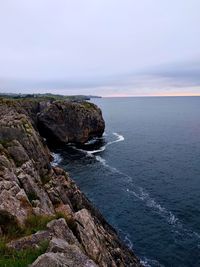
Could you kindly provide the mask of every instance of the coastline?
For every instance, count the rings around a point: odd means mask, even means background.
[[[49,149],[38,131],[38,122],[36,118],[42,115],[38,111],[38,105],[41,105],[38,101],[29,102],[4,100],[0,105],[1,114],[0,119],[1,124],[0,137],[1,142],[0,147],[1,152],[0,159],[0,181],[1,185],[0,196],[1,203],[0,208],[1,219],[0,223],[1,229],[1,239],[6,240],[5,247],[10,251],[15,250],[20,251],[26,249],[34,249],[40,247],[40,242],[46,240],[48,244],[45,251],[39,257],[31,266],[46,266],[44,263],[50,261],[52,265],[47,266],[55,266],[58,262],[62,264],[69,260],[67,257],[66,251],[71,253],[71,262],[77,266],[141,266],[140,262],[131,250],[124,245],[122,241],[118,238],[116,231],[107,223],[101,214],[85,196],[79,189],[74,182],[65,171],[58,167],[51,166],[52,157]],[[52,107],[52,104],[57,106],[65,120],[65,113],[69,114],[69,108],[78,115],[72,121],[78,120],[78,125],[82,125],[82,122],[87,118],[88,127],[81,132],[76,129],[76,125],[70,128],[73,132],[68,131],[67,141],[84,142],[94,136],[102,135],[105,126],[101,117],[101,112],[95,105],[87,103],[80,107],[81,103],[74,103],[69,106],[69,102],[56,103],[42,103],[43,112]],[[27,235],[27,221],[31,219],[37,221],[45,219],[45,224],[41,229],[37,227],[37,231],[31,229]],[[63,142],[66,137],[59,130],[60,125],[63,125],[63,121],[56,117],[52,124],[56,126],[55,129],[62,134],[56,136],[56,140]],[[52,126],[48,131],[46,126],[43,134],[50,134],[50,140],[52,140]],[[45,121],[48,125],[48,116],[45,116]],[[89,123],[95,119],[97,123]],[[17,229],[12,234],[13,227]],[[62,252],[65,257],[60,257]],[[90,125],[91,129],[87,130]]]

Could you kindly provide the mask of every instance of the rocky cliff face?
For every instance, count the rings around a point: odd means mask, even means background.
[[[70,102],[56,101],[49,105],[39,114],[38,119],[38,123],[40,131],[46,138],[59,142],[68,143],[84,143],[89,139],[95,136],[101,136],[104,131],[105,125],[104,121],[102,117],[101,111],[96,105],[86,102],[76,103],[78,102]]]
[[[63,102],[49,103],[0,101],[0,240],[6,240],[7,249],[18,251],[29,249],[38,249],[45,240],[48,244],[46,251],[35,260],[32,267],[77,266],[121,266],[141,266],[137,258],[119,239],[113,228],[107,223],[99,212],[84,195],[65,171],[57,167],[52,167],[50,163],[51,153],[37,130],[39,125],[46,137],[51,139],[55,138],[62,142],[83,142],[95,135],[102,135],[104,127],[104,122],[100,111],[96,106],[79,103],[69,103]],[[29,232],[27,230],[33,220],[37,226]],[[40,230],[39,220],[47,223]]]

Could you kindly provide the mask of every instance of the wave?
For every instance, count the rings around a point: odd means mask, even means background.
[[[116,168],[111,166],[107,164],[105,158],[104,160],[101,156],[97,155],[99,156],[95,156],[95,159],[99,162],[105,167],[111,171],[113,173],[119,173],[119,172]]]
[[[51,163],[52,166],[55,166],[59,165],[62,160],[62,158],[60,154],[58,153],[51,153],[52,157],[53,157],[53,161]]]
[[[93,145],[97,143],[97,142],[102,140],[104,135],[100,137],[94,137],[91,139],[84,143],[84,145],[88,146],[89,145]]]
[[[106,148],[106,146],[103,146],[99,148],[100,149],[90,151],[86,151],[87,153],[92,154],[98,153],[104,151]]]
[[[114,143],[120,142],[125,140],[124,136],[117,133],[113,133],[113,136],[114,134],[117,138],[116,140],[108,142],[107,144],[103,146],[96,150],[90,151],[87,150],[87,153],[94,154],[99,153],[104,151],[108,145],[110,145]]]
[[[170,211],[163,207],[152,198],[151,198],[147,192],[144,192],[144,189],[140,187],[139,189],[140,193],[139,194],[134,191],[127,189],[126,191],[130,192],[132,194],[139,199],[145,202],[146,206],[150,208],[158,214],[167,221],[168,224],[172,226],[175,230],[175,233],[186,237],[187,238],[195,238],[199,243],[200,237],[200,235],[196,232],[189,229],[185,228],[178,218]]]
[[[118,138],[116,140],[108,142],[107,145],[110,145],[114,143],[120,142],[125,140],[124,136],[117,133],[113,133],[113,135],[114,135]]]
[[[96,150],[91,151],[87,151],[87,153],[94,154],[99,153],[105,150],[107,146],[112,144],[115,143],[120,142],[125,140],[124,136],[117,133],[113,133],[113,136],[114,134],[117,138],[116,140],[108,142],[107,144],[103,146]]]
[[[184,227],[180,221],[173,213],[162,206],[158,203],[151,197],[150,197],[149,193],[145,191],[145,189],[139,186],[133,185],[131,186],[135,188],[133,189],[126,188],[126,192],[127,192],[135,197],[141,201],[143,201],[145,205],[164,219],[166,220],[166,222],[176,230],[175,233],[177,233],[188,238],[195,238],[199,243],[200,237],[200,235],[196,232],[191,230]],[[116,173],[125,177],[129,180],[126,182],[129,182],[133,180],[133,178],[132,177],[107,164],[106,160],[99,156],[95,156],[96,160],[100,162],[101,164],[112,172]],[[163,266],[161,265],[153,265],[156,266]]]
[[[144,201],[147,207],[148,207],[155,211],[161,216],[166,219],[169,224],[172,225],[176,225],[180,227],[182,227],[182,225],[179,221],[177,217],[170,211],[166,210],[167,209],[163,207],[152,198],[151,198],[147,192],[145,192],[143,188],[139,187],[138,186],[138,191],[140,192],[136,193],[135,191],[127,189],[126,191],[133,195],[140,200]]]
[[[153,260],[146,257],[145,257],[139,262],[145,267],[164,267],[164,265],[159,263],[157,260]]]
[[[141,186],[132,185],[132,187],[130,190],[129,188],[125,189],[128,193],[132,195],[136,198],[141,201],[152,211],[156,213],[164,219],[165,219],[168,224],[172,226],[175,230],[175,233],[177,233],[183,236],[190,237],[194,238],[199,241],[200,240],[200,236],[199,234],[195,232],[185,228],[180,221],[172,212],[168,210],[160,204],[156,202],[156,200],[151,197],[148,192],[146,192],[144,188],[140,187]],[[106,168],[113,173],[115,173],[127,178],[127,183],[132,182],[134,178],[122,172],[116,168],[108,164],[105,159],[98,155],[93,155],[95,154],[104,151],[108,145],[119,142],[124,140],[123,136],[117,133],[113,133],[117,138],[116,140],[109,142],[105,145],[101,147],[97,150],[89,151],[81,149],[74,147],[75,149],[80,151],[84,153],[89,157],[93,157],[99,162]]]
[[[131,190],[127,188],[126,191],[127,192],[133,195],[138,199],[142,201],[146,204],[146,206],[150,208],[156,212],[161,216],[166,219],[167,222],[171,225],[179,225],[179,227],[183,227],[182,226],[177,217],[170,211],[169,211],[163,207],[152,198],[150,196],[147,192],[145,192],[144,188],[137,186],[134,185],[134,190]],[[103,166],[107,168],[112,172],[114,172],[128,178],[128,181],[132,181],[132,177],[120,171],[114,167],[111,166],[106,163],[106,160],[99,156],[96,156],[96,160],[100,162]]]
[[[102,146],[98,149],[94,150],[88,150],[75,147],[74,145],[72,146],[71,147],[76,150],[84,153],[88,155],[99,153],[105,151],[107,146],[112,144],[115,143],[120,142],[125,140],[124,136],[121,135],[117,133],[113,133],[117,138],[116,140],[108,142],[108,143]],[[97,140],[101,139],[100,138],[96,138],[91,140],[84,144],[87,145],[85,146],[95,144]],[[105,135],[107,135],[106,133]]]
[[[96,158],[96,160],[100,162],[103,166],[107,167],[109,165],[106,164],[106,160],[99,156],[94,157]]]

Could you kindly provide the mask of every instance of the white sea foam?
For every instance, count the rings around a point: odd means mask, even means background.
[[[117,133],[113,133],[113,136],[114,134],[117,138],[116,140],[108,142],[107,144],[103,146],[96,150],[91,151],[87,151],[87,153],[92,154],[94,154],[99,153],[104,151],[108,145],[110,145],[114,143],[120,142],[125,140],[123,136]]]
[[[133,244],[130,239],[129,235],[127,234],[124,239],[125,244],[129,247],[128,248],[132,250],[133,248]]]
[[[152,198],[151,198],[147,192],[145,192],[143,188],[139,187],[135,189],[137,189],[138,193],[132,190],[128,190],[128,192],[135,196],[137,198],[145,202],[146,206],[150,208],[156,212],[161,216],[166,219],[169,224],[173,225],[177,225],[182,226],[181,225],[178,219],[172,212],[167,210],[167,209],[163,207]]]
[[[97,161],[99,161],[102,165],[107,167],[109,165],[106,164],[106,160],[99,156],[97,156],[95,157]]]
[[[152,198],[143,188],[138,186],[134,186],[134,190],[127,188],[126,191],[131,194],[135,196],[138,199],[144,202],[146,206],[158,213],[161,216],[166,219],[167,222],[171,225],[178,225],[180,229],[182,226],[177,217],[170,211],[163,207]],[[132,177],[120,171],[114,167],[111,166],[106,163],[106,160],[99,156],[96,156],[96,160],[98,160],[103,166],[107,168],[111,171],[119,174],[127,178],[129,180],[126,182],[132,181]]]
[[[110,171],[113,173],[118,173],[119,175],[119,172],[116,168],[111,166],[108,164],[107,164],[106,160],[102,158],[102,157],[98,155],[99,156],[95,156],[95,159],[98,161],[105,167]]]
[[[132,188],[125,189],[127,193],[132,195],[136,198],[144,202],[144,203],[150,210],[154,212],[160,216],[165,219],[168,224],[173,227],[173,231],[184,238],[195,238],[197,242],[197,246],[199,246],[200,234],[196,232],[190,230],[184,227],[180,221],[172,212],[168,210],[160,204],[156,202],[156,200],[151,197],[147,191],[141,187],[131,184]],[[93,157],[99,162],[106,168],[113,173],[117,173],[117,174],[121,175],[127,179],[127,184],[133,181],[133,177],[130,176],[122,172],[116,168],[108,164],[105,159],[98,155],[93,154],[104,151],[108,145],[119,142],[124,140],[123,136],[116,133],[112,133],[118,138],[116,140],[109,142],[98,150],[88,151],[81,149],[74,148],[84,153],[89,157]],[[142,264],[146,267],[156,266],[159,267],[164,267],[158,261],[145,258],[142,260]],[[124,240],[131,249],[132,245],[130,238],[126,234]],[[59,157],[57,157],[56,162],[60,161]]]
[[[129,234],[129,233],[126,232],[121,229],[116,227],[116,228],[118,232],[122,238],[124,242],[128,247],[128,248],[132,250],[133,246],[133,244],[131,240],[129,239],[131,238]]]
[[[144,190],[143,188],[138,186],[133,185],[131,186],[135,188],[133,189],[128,189],[130,188],[125,189],[127,193],[132,195],[136,198],[144,202],[146,206],[163,218],[169,225],[173,226],[176,231],[183,236],[191,237],[197,239],[199,243],[200,238],[199,234],[184,227],[180,221],[172,212],[168,210],[160,204],[156,202],[156,200],[151,197],[150,197],[149,193]],[[107,164],[106,160],[99,156],[95,156],[96,160],[98,161],[111,172],[119,174],[128,179],[127,181],[128,183],[133,180],[132,177]],[[161,265],[153,265],[156,266],[163,266]]]
[[[106,146],[103,146],[99,148],[100,149],[89,151],[86,152],[90,154],[94,154],[104,151],[106,148]]]
[[[140,261],[143,266],[146,267],[164,267],[164,265],[159,263],[157,260],[153,260],[146,257],[145,257]]]
[[[96,139],[92,139],[88,141],[84,144],[87,145],[92,145],[96,143]]]
[[[125,140],[124,136],[117,133],[113,133],[113,135],[114,135],[118,138],[116,140],[108,142],[107,145],[110,145],[114,143],[120,142]]]
[[[151,197],[150,197],[149,193],[144,190],[143,188],[138,186],[132,185],[132,189],[126,188],[126,192],[132,195],[136,198],[144,202],[146,206],[163,218],[167,221],[168,224],[174,227],[179,234],[181,234],[200,240],[200,235],[197,233],[184,228],[182,224],[176,216],[170,211],[156,202],[156,200]],[[102,158],[102,157],[98,155],[93,155],[95,154],[104,151],[108,145],[119,142],[124,140],[123,136],[117,133],[113,133],[117,138],[116,140],[109,142],[98,150],[90,151],[85,150],[74,147],[74,149],[78,150],[84,153],[88,156],[91,157],[96,157],[94,158],[110,171],[113,173],[116,173],[125,177],[129,180],[126,181],[129,182],[133,180],[134,179],[130,176],[120,171],[116,168],[107,164],[106,160]],[[60,156],[61,155],[56,154],[55,161],[56,166],[61,161]],[[156,266],[160,266],[162,265],[158,265]]]
[[[180,229],[182,226],[177,217],[170,211],[163,207],[152,198],[143,188],[138,186],[134,186],[134,190],[127,188],[126,191],[127,192],[130,194],[131,194],[138,199],[144,202],[146,206],[153,210],[165,219],[171,225],[178,225]],[[114,167],[111,166],[106,163],[106,160],[99,156],[96,156],[96,160],[100,162],[103,166],[107,168],[111,171],[119,174],[129,179],[128,180],[128,181],[132,181],[132,177],[120,171]]]
[[[114,134],[117,138],[116,140],[112,141],[109,142],[98,149],[94,150],[89,151],[91,150],[89,150],[81,149],[74,146],[71,146],[72,148],[76,150],[84,153],[90,156],[93,154],[99,153],[105,151],[107,146],[112,144],[115,143],[119,142],[124,141],[124,137],[121,135],[117,133],[113,133],[113,136]],[[96,142],[94,139],[89,141],[85,144],[87,145],[90,145]],[[106,133],[105,135],[107,135]]]
[[[51,163],[52,166],[56,166],[59,165],[62,160],[62,158],[60,154],[58,153],[53,153],[51,154],[53,157],[53,161]]]

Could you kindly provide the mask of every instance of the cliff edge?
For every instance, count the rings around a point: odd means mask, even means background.
[[[50,141],[63,142],[73,142],[82,143],[93,137],[102,135],[105,126],[100,109],[88,102],[80,103],[65,101],[43,102],[35,101],[17,101],[1,99],[0,104],[0,251],[0,266],[30,266],[34,267],[79,266],[84,267],[100,266],[104,267],[109,266],[141,266],[139,261],[132,251],[128,249],[118,237],[115,231],[105,220],[99,212],[84,195],[65,171],[60,168],[51,166],[52,156],[41,134]]]

